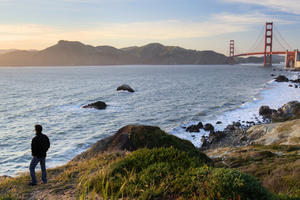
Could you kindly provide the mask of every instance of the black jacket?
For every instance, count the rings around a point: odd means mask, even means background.
[[[45,135],[41,133],[39,133],[32,139],[31,146],[32,156],[34,156],[40,158],[44,158],[46,157],[46,153],[48,150],[50,146],[50,142],[48,137]]]

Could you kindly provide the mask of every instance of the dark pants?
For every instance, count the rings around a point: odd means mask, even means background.
[[[33,157],[31,161],[29,169],[30,169],[31,182],[34,184],[37,184],[36,176],[35,172],[35,168],[38,163],[40,162],[40,165],[42,173],[42,179],[43,183],[47,183],[47,178],[45,162],[45,158],[41,158]]]

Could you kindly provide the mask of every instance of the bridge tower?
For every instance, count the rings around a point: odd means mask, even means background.
[[[234,40],[230,40],[230,44],[229,55],[229,64],[234,64]]]
[[[272,50],[273,34],[273,22],[266,22],[265,27],[265,38],[264,55],[264,66],[271,66],[272,64]]]

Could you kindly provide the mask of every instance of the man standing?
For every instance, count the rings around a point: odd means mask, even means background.
[[[43,183],[47,183],[47,178],[45,162],[46,154],[50,146],[50,142],[48,137],[46,135],[42,134],[42,131],[43,129],[41,125],[35,125],[35,130],[36,136],[32,139],[31,146],[32,155],[33,157],[31,161],[29,169],[30,169],[31,182],[28,184],[32,186],[37,185],[35,170],[36,165],[40,162],[41,169],[42,173],[42,179]]]

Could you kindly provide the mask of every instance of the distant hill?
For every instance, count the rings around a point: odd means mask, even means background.
[[[260,56],[258,57],[254,56],[250,56],[246,58],[242,57],[236,57],[235,59],[236,63],[263,63],[264,61],[264,56]],[[285,60],[285,56],[277,55],[273,55],[272,57],[272,61],[273,63],[277,63],[284,62]]]
[[[190,50],[174,46],[165,46],[158,43],[153,43],[139,47],[130,47],[119,49],[109,46],[93,46],[87,45],[74,41],[68,41],[61,40],[57,44],[40,51],[25,51],[17,50],[0,55],[0,66],[67,66],[90,65],[116,65],[139,64],[152,64],[156,65],[161,64],[168,65],[179,64],[226,64],[229,60],[225,55],[217,53],[213,51],[202,51]]]
[[[4,54],[7,53],[18,50],[16,49],[0,49],[0,54]]]

